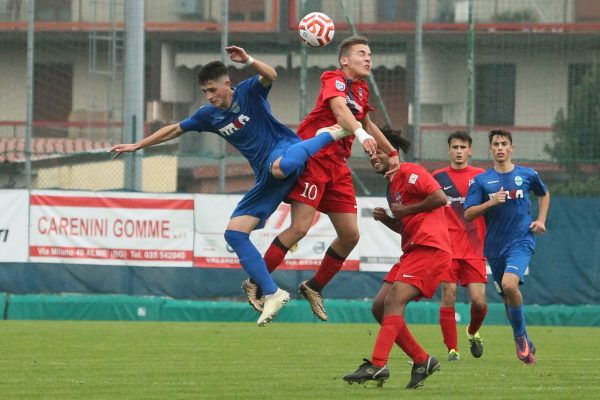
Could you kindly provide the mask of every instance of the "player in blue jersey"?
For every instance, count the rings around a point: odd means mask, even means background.
[[[484,214],[486,225],[486,233],[484,252],[492,271],[494,283],[498,291],[504,299],[508,317],[513,329],[517,357],[525,364],[535,365],[535,348],[527,333],[526,328],[523,298],[518,286],[524,283],[525,273],[535,249],[534,233],[542,234],[546,231],[545,223],[550,201],[550,195],[544,183],[533,169],[513,164],[511,157],[514,149],[510,132],[499,130],[492,130],[489,135],[490,152],[493,158],[493,168],[475,177],[470,187],[464,204],[465,218],[470,221]],[[530,190],[538,196],[539,210],[537,219],[533,220],[531,215],[529,195]]]
[[[338,126],[324,128],[313,138],[303,141],[292,131],[273,117],[267,98],[272,82],[276,79],[277,73],[273,67],[248,55],[244,49],[234,45],[226,48],[232,61],[254,66],[258,74],[232,87],[226,66],[220,61],[208,63],[198,73],[198,82],[209,103],[201,107],[191,116],[179,123],[166,126],[137,143],[116,145],[109,150],[119,155],[125,152],[132,152],[176,138],[188,131],[211,132],[222,137],[242,153],[248,160],[256,176],[255,186],[245,195],[235,208],[224,234],[226,242],[234,249],[244,270],[260,287],[266,296],[263,311],[257,322],[259,326],[267,325],[289,299],[289,293],[277,287],[270,274],[261,255],[249,239],[249,235],[253,230],[262,228],[266,220],[294,186],[297,178],[303,171],[306,160],[326,145],[350,134]],[[365,145],[365,151],[375,152],[372,142]]]

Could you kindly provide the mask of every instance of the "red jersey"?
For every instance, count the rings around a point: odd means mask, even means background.
[[[402,235],[402,252],[407,253],[413,245],[430,246],[451,253],[446,218],[442,207],[429,211],[405,216],[395,224],[394,230]],[[399,171],[395,175],[388,187],[387,199],[390,206],[394,203],[409,205],[420,202],[441,187],[428,171],[420,165],[412,163],[401,163]]]
[[[369,92],[367,83],[363,80],[359,81],[353,81],[347,77],[345,73],[338,69],[334,71],[327,71],[322,74],[321,79],[321,88],[314,109],[304,119],[298,127],[297,134],[304,140],[314,137],[316,132],[320,128],[330,126],[336,124],[337,120],[330,107],[329,100],[334,97],[341,97],[345,98],[347,106],[352,112],[356,119],[360,121],[365,118],[366,114],[374,109],[368,105]],[[351,135],[326,146],[317,153],[316,156],[329,155],[335,155],[345,160],[350,157],[352,144],[354,140],[354,135]]]
[[[460,170],[449,167],[438,170],[433,173],[434,177],[441,186],[448,198],[448,205],[444,208],[447,220],[452,246],[453,259],[484,259],[483,255],[485,234],[485,221],[483,217],[479,217],[472,221],[466,221],[464,217],[464,203],[470,184],[473,182],[474,176],[484,172],[484,170],[476,167],[468,166]]]

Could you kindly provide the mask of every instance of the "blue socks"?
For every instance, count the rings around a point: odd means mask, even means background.
[[[508,312],[510,316],[510,322],[512,326],[513,330],[514,337],[522,336],[526,336],[526,326],[525,319],[523,303],[517,307],[508,306]]]
[[[251,279],[259,285],[265,295],[274,294],[277,290],[277,286],[269,273],[266,265],[262,257],[256,248],[249,239],[249,234],[243,232],[231,230],[225,230],[224,237],[227,243],[233,248],[239,259],[242,266]]]
[[[310,157],[316,153],[326,145],[333,142],[334,140],[330,134],[324,133],[318,135],[313,138],[296,143],[290,146],[284,153],[279,165],[283,173],[287,176],[289,176],[300,168],[306,161]]]

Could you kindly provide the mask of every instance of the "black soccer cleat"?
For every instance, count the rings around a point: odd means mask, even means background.
[[[413,364],[411,373],[411,377],[410,382],[406,385],[405,389],[415,389],[422,386],[424,381],[427,377],[440,369],[440,364],[438,360],[433,356],[429,356],[427,360],[423,363],[419,364]]]
[[[375,366],[368,359],[363,359],[364,363],[360,365],[358,369],[353,373],[347,375],[343,377],[344,381],[348,382],[349,384],[356,383],[362,384],[366,381],[371,381],[369,380],[377,381],[379,387],[381,387],[385,381],[389,378],[390,374],[387,364],[380,368]]]
[[[483,351],[483,344],[478,331],[474,335],[470,335],[467,326],[467,335],[470,345],[470,351],[473,357],[478,358],[482,357]]]

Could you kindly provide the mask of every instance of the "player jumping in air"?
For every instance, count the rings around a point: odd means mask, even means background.
[[[208,63],[198,73],[198,82],[209,103],[201,107],[192,115],[181,122],[163,127],[148,137],[135,144],[119,144],[109,150],[118,154],[132,152],[176,138],[188,131],[211,132],[219,135],[241,152],[248,160],[256,176],[255,186],[244,196],[235,209],[224,233],[225,240],[235,251],[244,269],[265,295],[264,307],[257,322],[260,327],[268,323],[289,299],[289,293],[277,287],[268,271],[263,258],[249,239],[249,235],[253,230],[262,228],[266,220],[294,186],[298,177],[304,169],[306,160],[322,148],[350,133],[337,126],[319,130],[313,138],[303,141],[292,131],[273,117],[267,98],[270,88],[277,75],[273,67],[248,55],[244,49],[234,46],[225,48],[232,61],[253,66],[259,74],[232,87],[226,66],[220,61]]]
[[[366,37],[351,36],[340,43],[338,59],[341,68],[323,73],[321,77],[321,88],[315,107],[299,126],[298,135],[306,140],[314,137],[319,127],[337,124],[355,134],[325,147],[309,160],[305,171],[288,197],[291,204],[291,225],[276,237],[264,255],[269,271],[273,271],[281,264],[290,248],[306,235],[317,211],[326,213],[334,226],[337,236],[330,245],[317,271],[311,279],[300,283],[298,290],[301,296],[307,299],[314,314],[323,321],[328,319],[321,294],[323,289],[342,267],[345,260],[358,242],[357,207],[351,172],[345,161],[350,157],[354,135],[358,138],[367,154],[374,154],[378,145],[390,156],[391,174],[399,165],[398,154],[379,129],[371,120],[368,113],[373,109],[368,104],[369,90],[365,80],[372,70],[371,53]],[[250,304],[258,311],[262,310],[262,295],[252,280],[246,280],[242,286]]]

